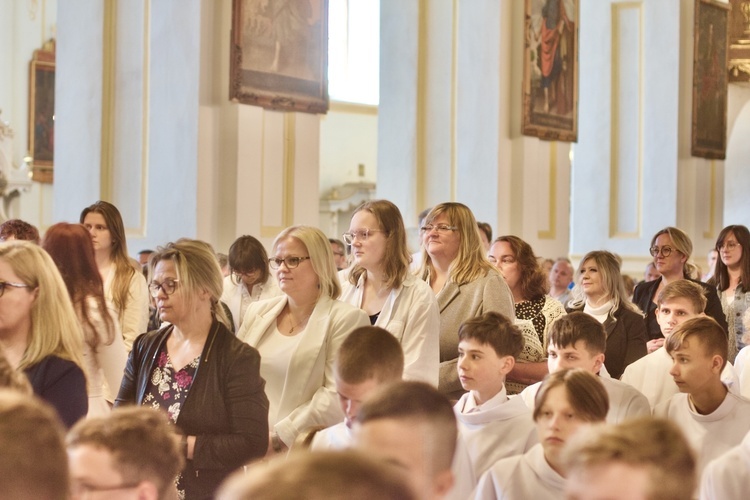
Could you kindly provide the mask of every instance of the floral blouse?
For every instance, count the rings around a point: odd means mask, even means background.
[[[143,405],[158,409],[165,409],[171,422],[176,424],[181,408],[184,404],[193,381],[200,361],[199,355],[179,371],[175,371],[164,344],[159,352],[156,366],[151,374],[150,383],[143,401]],[[176,484],[179,499],[185,499],[185,494],[180,475],[177,479]]]

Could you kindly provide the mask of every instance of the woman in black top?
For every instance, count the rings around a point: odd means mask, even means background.
[[[155,299],[160,319],[170,325],[137,337],[129,358],[116,404],[141,404],[165,411],[182,433],[186,465],[178,481],[178,489],[191,499],[211,498],[219,485],[227,475],[250,460],[265,455],[268,442],[268,404],[259,370],[260,356],[256,350],[235,338],[228,328],[228,321],[219,301],[222,291],[222,274],[210,245],[199,241],[183,239],[169,244],[151,257],[149,273],[152,278],[148,288]]]

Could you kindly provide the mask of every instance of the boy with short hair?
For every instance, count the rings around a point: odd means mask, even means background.
[[[653,352],[630,364],[623,373],[621,380],[643,393],[647,398],[652,409],[680,392],[669,374],[669,370],[672,365],[672,360],[665,347],[661,346]],[[658,296],[657,301],[656,317],[666,341],[677,326],[689,319],[702,316],[707,303],[707,299],[701,286],[688,280],[678,280],[665,286]],[[722,381],[729,387],[738,387],[736,375],[731,364],[729,362],[722,373]]]
[[[669,418],[681,428],[697,456],[699,473],[708,462],[737,445],[750,430],[750,401],[730,392],[722,382],[721,375],[728,353],[728,340],[725,330],[714,320],[706,315],[690,319],[679,325],[666,340],[666,349],[673,361],[670,373],[681,392],[654,408],[654,416]]]
[[[404,354],[399,341],[385,329],[373,326],[366,326],[355,329],[344,341],[337,352],[334,364],[334,379],[341,407],[346,419],[343,422],[322,430],[315,435],[310,448],[314,450],[349,448],[352,444],[351,430],[361,404],[372,391],[382,385],[402,379],[404,366]]]
[[[377,389],[364,403],[359,410],[355,432],[356,447],[368,454],[401,465],[407,472],[413,488],[424,500],[448,497],[466,499],[474,485],[457,493],[454,488],[454,482],[465,478],[455,476],[453,471],[458,435],[455,415],[448,399],[431,385],[421,382],[397,382]]]
[[[596,500],[605,498],[609,500],[682,500],[692,497],[696,483],[695,459],[687,441],[675,424],[667,420],[645,417],[631,420],[617,425],[599,426],[574,437],[565,451],[564,458],[567,475],[566,496],[567,500]]]
[[[582,368],[597,376],[603,368],[606,348],[606,333],[602,325],[593,317],[585,313],[578,311],[559,318],[550,325],[548,352],[548,366],[550,374],[565,368]],[[634,417],[650,415],[651,409],[645,396],[631,386],[607,376],[598,376],[606,390],[609,398],[609,409],[606,422],[615,424]],[[528,387],[519,395],[530,409],[534,409],[534,401],[541,382]]]
[[[505,385],[505,377],[513,369],[516,359],[523,349],[524,339],[522,332],[504,316],[495,312],[488,312],[463,323],[459,330],[457,370],[462,387],[468,392],[461,397],[454,407],[459,426],[459,430],[466,444],[477,478],[500,459],[524,453],[539,441],[530,411],[520,398],[509,399]]]

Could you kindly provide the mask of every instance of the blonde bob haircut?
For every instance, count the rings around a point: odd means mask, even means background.
[[[596,266],[601,279],[602,285],[613,304],[611,311],[612,314],[621,306],[640,314],[639,310],[629,299],[622,280],[620,270],[620,260],[612,252],[602,250],[588,252],[581,260],[575,275],[575,285],[572,291],[572,298],[568,306],[573,309],[580,309],[585,305],[586,299],[583,288],[581,284],[583,274],[582,270],[587,261],[592,260]]]
[[[385,276],[385,285],[389,288],[399,288],[407,276],[411,260],[411,256],[408,250],[406,234],[402,216],[397,206],[388,200],[372,200],[364,203],[356,209],[353,215],[361,211],[366,211],[372,214],[378,222],[379,228],[386,236],[385,250],[382,261],[382,270]],[[360,266],[355,264],[349,278],[350,282],[356,285],[366,270]]]
[[[272,248],[274,255],[278,245],[283,239],[294,238],[300,241],[305,247],[309,255],[313,270],[317,274],[319,285],[319,296],[326,296],[334,300],[338,299],[341,293],[341,287],[337,276],[332,249],[327,237],[320,229],[311,226],[297,225],[284,229],[275,239]]]
[[[561,386],[565,388],[567,398],[570,405],[576,413],[578,417],[587,422],[604,422],[609,410],[609,399],[606,389],[597,376],[581,368],[575,368],[562,370],[548,374],[542,382],[535,398],[535,404],[533,414],[534,421],[540,419],[543,408],[550,391],[554,388]]]
[[[64,282],[53,260],[41,247],[26,241],[17,240],[0,244],[0,258],[10,266],[21,282],[30,286],[29,293],[37,294],[31,309],[31,326],[28,338],[28,345],[16,369],[23,370],[39,362],[44,358],[51,355],[74,362],[85,372],[82,355],[83,349],[83,334]]]
[[[218,261],[211,245],[202,241],[183,238],[159,248],[149,259],[149,276],[153,276],[155,268],[160,261],[173,261],[179,285],[183,291],[186,302],[191,306],[200,292],[205,291],[210,295],[211,311],[215,318],[229,328],[231,324],[220,302],[220,298],[223,290],[223,277]]]
[[[461,203],[453,202],[446,202],[435,206],[428,214],[425,220],[425,224],[431,224],[433,220],[442,214],[448,219],[450,225],[455,226],[460,239],[458,254],[451,264],[449,280],[459,285],[469,283],[487,275],[491,271],[497,274],[497,270],[487,259],[478,232],[476,219],[470,209]],[[422,263],[416,275],[427,282],[432,268],[431,258],[423,246],[422,253]]]
[[[683,274],[685,278],[698,278],[696,266],[689,261],[693,250],[693,245],[689,236],[683,231],[675,227],[670,226],[658,231],[653,237],[651,241],[651,248],[655,245],[659,235],[666,234],[671,238],[673,249],[678,251],[685,256],[686,260],[683,266]]]

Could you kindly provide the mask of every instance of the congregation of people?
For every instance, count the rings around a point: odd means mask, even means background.
[[[205,241],[184,238],[129,256],[123,220],[116,206],[101,200],[83,209],[78,223],[57,222],[43,234],[22,220],[9,220],[0,227],[0,499],[371,499],[741,499],[750,491],[750,352],[750,231],[742,224],[721,230],[703,274],[693,262],[691,237],[675,226],[656,232],[648,250],[653,258],[639,283],[623,273],[621,257],[607,250],[593,249],[575,266],[568,258],[542,259],[526,241],[512,234],[493,238],[491,225],[477,221],[467,205],[446,201],[419,215],[419,250],[408,248],[406,227],[399,208],[388,200],[371,200],[354,210],[347,233],[333,239],[314,226],[292,226],[278,233],[269,250],[251,234],[238,237],[223,256]]]

